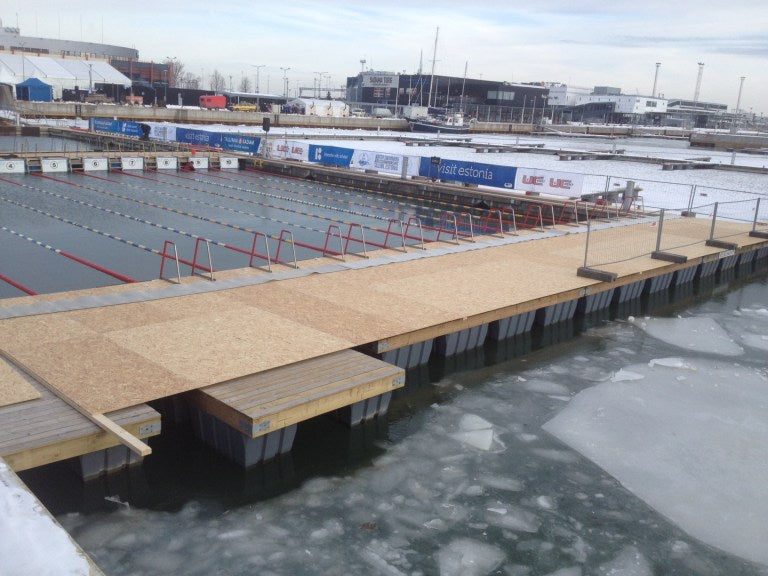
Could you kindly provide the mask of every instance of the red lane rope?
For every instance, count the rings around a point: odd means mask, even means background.
[[[58,253],[77,262],[90,267],[98,271],[111,276],[126,283],[133,283],[138,282],[137,280],[89,261],[69,253],[62,250],[58,250]]]
[[[24,292],[29,295],[38,295],[38,293],[27,287],[13,280],[2,274],[0,274],[0,280],[1,280],[18,289]]]

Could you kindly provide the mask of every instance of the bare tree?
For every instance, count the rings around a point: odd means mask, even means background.
[[[182,87],[186,73],[184,64],[175,58],[165,58],[164,64],[168,66],[168,85],[171,87]]]
[[[250,79],[246,76],[242,76],[240,82],[238,86],[238,90],[241,92],[250,92],[251,90],[251,84]]]
[[[200,77],[186,71],[183,76],[180,80],[180,86],[183,88],[193,89],[197,89],[201,88],[201,82],[202,82]]]
[[[224,92],[227,88],[226,79],[218,70],[214,70],[209,78],[209,86],[212,91],[217,92]]]

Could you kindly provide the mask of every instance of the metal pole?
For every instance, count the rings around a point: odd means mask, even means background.
[[[712,220],[709,240],[713,240],[714,239],[714,235],[717,215],[718,209],[718,202],[715,202]]]
[[[584,260],[584,268],[587,268],[589,245],[590,241],[591,227],[591,222],[587,222],[587,229],[586,242]]]
[[[664,219],[665,210],[661,208],[659,219],[657,237],[656,248],[656,252],[659,252],[661,249],[661,244],[662,234]]]
[[[695,184],[691,186],[691,192],[689,198],[688,208],[688,212],[692,212],[694,199],[697,186],[696,184]]]
[[[757,197],[756,201],[755,216],[753,222],[753,226],[752,231],[755,231],[757,225],[759,214],[760,205],[761,199]]]

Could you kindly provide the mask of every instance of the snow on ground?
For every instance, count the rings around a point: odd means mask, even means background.
[[[23,484],[4,461],[0,459],[0,575],[5,576],[86,576],[90,573],[89,563],[68,535],[55,521],[36,498]]]
[[[581,391],[564,410],[544,425],[545,429],[613,475],[627,488],[693,536],[711,545],[759,563],[768,564],[768,499],[764,494],[768,482],[768,422],[763,416],[768,410],[768,380],[764,371],[732,362],[689,358],[682,362],[654,362],[629,366],[622,370],[643,375],[644,379],[612,381]]]

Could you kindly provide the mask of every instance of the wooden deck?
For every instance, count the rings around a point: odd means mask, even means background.
[[[43,398],[14,402],[0,410],[0,454],[24,467],[35,465],[31,444],[23,444],[24,434],[56,442],[48,460],[59,459],[83,450],[94,450],[117,441],[75,415],[69,424],[48,390],[39,388],[40,382],[94,415],[108,413],[131,433],[141,437],[141,426],[154,420],[155,413],[123,411],[148,401],[203,389],[193,395],[224,415],[237,428],[257,435],[268,420],[272,426],[331,409],[344,399],[353,404],[356,397],[343,391],[319,390],[309,384],[282,390],[283,400],[269,395],[279,389],[280,370],[301,370],[302,363],[364,346],[382,352],[553,305],[722,257],[728,250],[703,244],[709,233],[708,219],[684,219],[665,222],[665,237],[676,238],[674,251],[689,258],[686,263],[672,263],[643,256],[602,267],[618,276],[613,283],[577,276],[576,271],[584,262],[585,235],[564,229],[562,235],[398,261],[382,257],[376,266],[332,271],[190,295],[152,299],[152,290],[169,285],[160,281],[114,288],[115,293],[140,289],[148,298],[139,302],[0,319],[0,351],[41,381],[33,385]],[[629,252],[637,237],[625,230],[612,228],[593,232],[595,246],[602,239],[616,251],[624,241]],[[749,226],[735,224],[727,236],[739,252],[766,245],[767,240],[748,236]],[[80,293],[39,297],[43,301],[80,297]],[[241,386],[267,389],[240,394]],[[234,274],[268,274],[251,268]],[[29,427],[19,435],[20,422]],[[184,282],[206,282],[198,277]],[[26,303],[37,297],[15,299]]]
[[[120,445],[120,440],[104,431],[51,392],[44,386],[30,377],[10,367],[39,397],[28,400],[0,406],[0,455],[16,472]],[[145,404],[113,411],[106,416],[135,437],[146,438],[160,433],[160,414]]]
[[[250,437],[254,438],[328,412],[345,407],[404,386],[405,380],[404,370],[353,350],[346,350],[252,375],[187,393],[187,398],[202,409]]]

